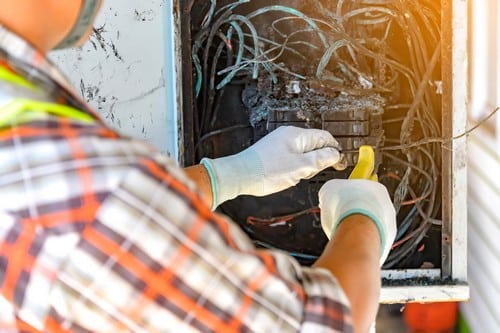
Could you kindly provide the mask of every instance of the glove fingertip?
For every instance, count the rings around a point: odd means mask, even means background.
[[[336,149],[331,147],[328,147],[317,150],[318,157],[317,161],[319,165],[322,169],[336,165],[340,160],[341,156],[340,152]]]

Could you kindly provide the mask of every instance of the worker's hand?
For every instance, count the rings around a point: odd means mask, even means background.
[[[312,177],[322,170],[339,162],[340,156],[338,143],[329,132],[317,129],[306,129],[288,126],[284,126],[275,130],[247,149],[235,155],[216,159],[203,159],[201,163],[205,166],[209,174],[212,186],[213,204],[214,208],[224,201],[229,200],[241,195],[265,196],[281,191],[295,185],[302,179],[307,179]]]
[[[394,208],[387,190],[383,185],[375,181],[354,179],[349,180],[335,179],[328,182],[321,187],[319,194],[319,200],[321,211],[321,221],[323,230],[329,239],[333,236],[339,224],[347,217],[354,214],[360,214],[369,217],[376,225],[378,229],[381,241],[381,251],[380,266],[384,263],[389,253],[396,235],[396,216]]]

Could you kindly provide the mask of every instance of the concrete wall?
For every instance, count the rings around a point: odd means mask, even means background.
[[[163,152],[177,158],[178,154],[177,141],[177,122],[173,46],[172,0],[106,0],[95,24],[94,31],[89,40],[83,47],[77,49],[54,52],[51,57],[69,77],[76,88],[110,126],[124,134],[146,140]]]

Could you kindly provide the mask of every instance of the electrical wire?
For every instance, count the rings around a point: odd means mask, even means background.
[[[319,214],[320,212],[319,207],[313,207],[298,212],[285,215],[281,216],[265,218],[261,218],[253,216],[248,216],[246,223],[253,226],[268,226],[272,227],[278,225],[282,225],[290,222],[302,216],[312,214]]]

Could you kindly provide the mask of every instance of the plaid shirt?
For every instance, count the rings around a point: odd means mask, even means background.
[[[301,267],[295,260],[283,253],[255,249],[248,237],[231,221],[211,211],[200,198],[192,184],[173,162],[144,143],[119,136],[97,120],[90,124],[42,112],[37,118],[0,129],[0,332],[225,332],[352,331],[348,300],[332,275],[325,270]],[[36,84],[36,91],[23,89],[13,83],[0,82],[0,93],[6,103],[6,91],[13,97],[34,96],[39,100],[69,104],[91,113],[71,90],[66,80],[47,60],[18,38],[0,26],[0,65]]]

